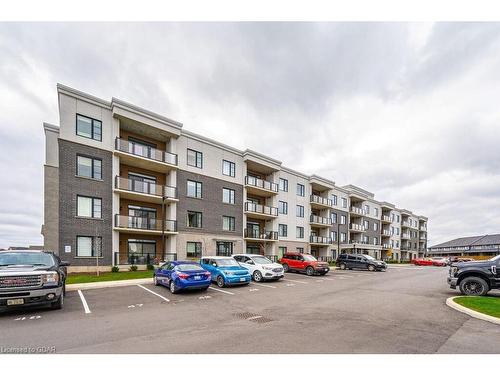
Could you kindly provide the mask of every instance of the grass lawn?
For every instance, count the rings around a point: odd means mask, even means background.
[[[133,279],[148,278],[153,277],[153,270],[146,270],[144,271],[139,271],[117,272],[110,272],[100,273],[100,276],[96,276],[96,273],[90,274],[72,274],[68,275],[66,282],[68,284],[87,283],[92,282],[109,281],[126,280]]]
[[[458,297],[453,299],[453,301],[463,306],[471,309],[475,311],[495,317],[500,318],[500,297],[495,297],[479,296],[477,297]]]

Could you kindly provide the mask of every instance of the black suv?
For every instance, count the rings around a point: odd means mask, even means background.
[[[61,309],[64,303],[65,289],[65,284],[67,272],[66,268],[70,264],[60,260],[57,256],[52,253],[44,251],[24,250],[4,250],[0,252],[0,311],[9,308],[22,306],[41,305],[48,305],[55,309]]]
[[[500,254],[488,260],[480,261],[474,261],[459,263],[453,263],[450,267],[449,274],[447,281],[451,288],[454,289],[458,286],[462,294],[480,296],[487,294],[490,289],[500,289]]]
[[[370,271],[385,271],[387,268],[387,264],[383,261],[378,260],[368,255],[362,254],[340,254],[336,261],[337,267],[343,270],[348,269],[355,269],[353,268],[362,269],[366,269]]]

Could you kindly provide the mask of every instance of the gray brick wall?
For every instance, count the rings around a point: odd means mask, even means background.
[[[218,234],[227,234],[239,236],[243,236],[243,186],[238,184],[232,183],[222,180],[181,170],[177,172],[177,182],[179,198],[179,202],[177,206],[178,231]],[[187,217],[187,211],[196,211],[202,213],[202,222],[203,228],[199,229],[189,228],[186,227]],[[197,181],[202,183],[202,199],[187,197],[187,180]],[[235,217],[235,232],[222,231],[222,215]],[[235,190],[235,205],[222,203],[222,191],[223,187]]]
[[[333,223],[332,226],[331,230],[336,232],[337,230],[337,224],[339,224],[339,232],[338,237],[339,235],[338,241],[340,241],[340,237],[341,237],[340,233],[346,233],[346,242],[343,243],[347,243],[349,238],[348,233],[348,228],[349,216],[347,212],[335,209],[331,209],[331,213],[332,212],[337,214],[337,223]],[[346,219],[346,224],[344,225],[339,223],[341,222],[341,215],[345,215]]]
[[[68,141],[59,139],[59,246],[61,258],[70,262],[72,266],[91,266],[96,264],[96,259],[82,258],[76,257],[76,236],[101,236],[103,258],[99,259],[100,265],[111,265],[112,247],[112,153],[107,151]],[[96,157],[102,159],[102,181],[93,180],[76,176],[76,159],[78,154],[86,156]],[[102,219],[84,219],[76,217],[77,201],[77,195],[97,197],[102,199]],[[71,254],[65,253],[64,248],[67,244],[71,246]]]
[[[379,220],[364,217],[363,220],[363,223],[365,219],[366,220],[370,223],[368,228],[363,234],[369,237],[369,242],[372,246],[373,244],[373,238],[376,237],[378,238],[378,245],[382,244],[381,243],[381,237],[380,233],[381,221]],[[373,226],[375,222],[379,224],[376,231],[373,230]]]

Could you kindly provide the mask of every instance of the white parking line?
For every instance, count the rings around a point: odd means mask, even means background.
[[[266,285],[262,283],[257,283],[251,282],[252,285],[257,285],[255,286],[259,285],[258,286],[276,289],[276,286],[268,285]]]
[[[247,318],[247,320],[252,320],[262,318],[262,316],[258,315],[256,316],[252,316],[254,317]]]
[[[154,295],[155,295],[160,298],[166,301],[166,302],[170,302],[171,301],[167,298],[147,288],[139,284],[137,286],[149,292]]]
[[[84,310],[86,314],[90,314],[91,312],[91,310],[90,310],[86,300],[81,290],[78,290],[78,293],[82,302],[84,309]]]
[[[232,295],[234,295],[234,293],[223,290],[218,288],[212,287],[210,285],[209,289],[213,290],[227,294]]]

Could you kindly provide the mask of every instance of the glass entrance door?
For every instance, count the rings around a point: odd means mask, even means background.
[[[128,205],[129,226],[130,228],[145,229],[156,229],[156,209],[146,207],[134,206]]]
[[[149,176],[136,173],[128,173],[129,183],[129,190],[142,193],[149,194],[156,194],[156,178],[152,176]]]

